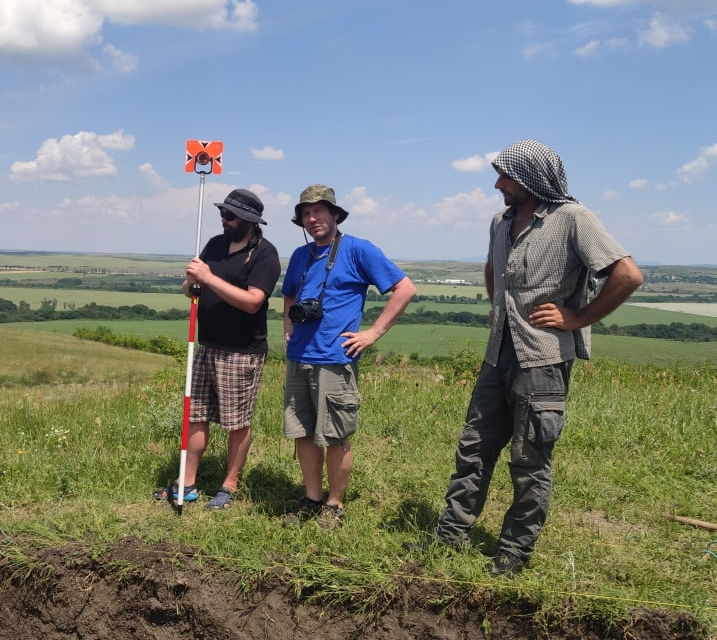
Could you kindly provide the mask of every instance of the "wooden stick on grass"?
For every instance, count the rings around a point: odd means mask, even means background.
[[[717,531],[717,524],[709,522],[694,519],[682,516],[671,514],[666,514],[666,513],[662,515],[669,519],[682,523],[687,524],[709,530],[713,531]]]

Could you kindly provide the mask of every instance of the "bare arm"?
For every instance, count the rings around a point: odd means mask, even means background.
[[[225,301],[234,307],[249,314],[255,314],[260,310],[268,295],[262,289],[250,286],[246,290],[232,284],[213,274],[207,264],[198,258],[194,258],[186,268],[187,278],[183,284],[184,295],[189,295],[189,284],[199,283],[201,286],[210,288]]]
[[[486,262],[484,271],[485,283],[487,291],[488,296],[491,303],[493,302],[494,294],[494,273],[492,263]]]
[[[353,357],[359,354],[374,343],[385,334],[402,315],[410,301],[416,293],[416,287],[407,276],[398,282],[390,289],[392,294],[382,312],[370,328],[359,332],[344,332],[340,336],[348,338],[342,345],[348,356]]]
[[[599,294],[590,303],[580,310],[576,311],[551,303],[537,305],[528,319],[533,326],[556,328],[567,330],[576,330],[590,325],[602,319],[623,303],[643,282],[643,277],[639,268],[629,256],[619,260],[609,267],[609,274]]]
[[[486,262],[484,271],[485,281],[487,292],[491,306],[493,303],[495,286],[494,285],[494,273],[492,263]],[[493,323],[493,309],[491,308],[488,315],[488,322],[491,326]]]
[[[296,297],[290,297],[284,296],[284,312],[283,316],[284,330],[284,342],[285,348],[293,333],[293,323],[289,317],[289,309],[292,305],[296,303]]]

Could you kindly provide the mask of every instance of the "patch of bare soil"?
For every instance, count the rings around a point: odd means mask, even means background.
[[[281,575],[269,574],[247,595],[238,594],[235,577],[194,557],[193,550],[167,546],[150,546],[130,537],[94,558],[90,547],[77,544],[49,549],[24,550],[31,562],[21,562],[0,555],[0,640],[124,640],[133,639],[172,640],[183,638],[222,640],[253,639],[306,640],[310,639],[449,640],[479,639],[524,640],[532,639],[569,640],[699,640],[698,629],[690,616],[647,611],[627,622],[609,625],[602,619],[576,619],[566,614],[561,622],[538,622],[535,618],[536,606],[524,601],[506,603],[478,593],[445,607],[450,595],[426,581],[401,578],[394,599],[367,613],[357,609],[328,607],[296,596],[294,589]],[[402,567],[401,576],[408,574],[412,567]]]

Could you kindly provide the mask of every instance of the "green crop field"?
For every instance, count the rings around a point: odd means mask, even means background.
[[[143,254],[101,254],[26,252],[0,252],[0,274],[3,269],[55,269],[59,267],[66,269],[68,274],[75,270],[87,268],[108,270],[112,272],[133,273],[183,273],[190,256],[155,256]]]
[[[143,293],[88,289],[67,289],[5,286],[0,289],[0,297],[16,304],[27,303],[31,309],[39,309],[46,300],[55,303],[58,311],[81,307],[91,303],[113,307],[142,305],[158,311],[173,309],[186,310],[187,321],[153,321],[143,320],[109,321],[84,320],[35,322],[24,325],[29,329],[71,335],[76,328],[95,328],[100,325],[109,327],[115,334],[127,334],[147,338],[166,336],[182,342],[187,340],[190,302],[177,288],[177,293]],[[20,283],[41,280],[51,283],[53,279],[73,277],[93,286],[110,278],[115,283],[125,278],[129,281],[151,276],[154,284],[162,283],[162,275],[175,279],[182,274],[188,258],[180,256],[111,255],[99,254],[53,254],[18,252],[0,252],[0,276]],[[459,304],[441,303],[434,301],[414,301],[408,308],[407,312],[432,311],[444,313],[465,311],[486,316],[489,310],[485,288],[482,284],[482,265],[477,263],[437,262],[402,263],[403,268],[417,281],[419,295],[470,298],[483,297],[483,301]],[[432,358],[469,351],[480,359],[487,337],[487,329],[452,325],[412,325],[400,323],[373,348],[376,353]],[[665,364],[679,362],[692,364],[717,360],[717,343],[692,343],[630,337],[594,336],[594,357],[644,363]],[[713,304],[686,302],[669,309],[625,304],[602,321],[608,326],[649,325],[678,323],[717,326]],[[682,293],[714,291],[715,285],[710,284],[716,270],[677,267],[651,270],[653,280],[648,287],[659,284],[661,290]],[[271,351],[275,353],[283,353],[282,322],[274,320],[269,323]],[[271,296],[270,309],[281,312],[283,308],[282,297]],[[445,280],[460,280],[474,283],[469,285],[449,283]],[[384,302],[367,302],[367,307],[383,306]],[[634,298],[637,302],[645,292],[640,290]],[[46,269],[31,272],[26,269]]]
[[[374,347],[374,351],[383,355],[397,354],[407,356],[418,355],[422,360],[469,352],[476,362],[481,359],[488,335],[488,328],[456,325],[413,325],[398,323]],[[593,335],[593,359],[607,358],[611,360],[645,364],[668,365],[678,363],[693,365],[704,363],[717,362],[717,342],[702,343],[622,336]],[[187,342],[189,321],[124,320],[101,321],[91,320],[76,320],[0,324],[0,329],[4,327],[47,333],[70,335],[78,328],[94,329],[99,326],[108,327],[114,333],[120,335],[132,335],[147,339],[162,336],[170,337],[182,343]],[[283,355],[283,326],[281,320],[273,320],[268,323],[270,352]]]
[[[80,307],[92,303],[114,307],[140,305],[159,311],[170,309],[189,309],[190,301],[180,292],[175,294],[163,293],[141,293],[97,290],[20,287],[2,287],[0,291],[0,297],[11,301],[16,304],[24,301],[34,309],[39,308],[44,300],[57,301],[57,310]],[[709,315],[700,315],[625,304],[602,321],[607,325],[616,324],[620,326],[642,324],[669,324],[673,322],[705,324],[712,327],[717,326],[717,317]],[[465,311],[486,316],[490,308],[487,302],[467,304],[450,304],[427,301],[418,301],[410,304],[407,311],[415,312],[419,309],[444,313]],[[280,312],[283,308],[282,298],[274,296],[270,300],[270,308]],[[366,307],[381,306],[386,303],[381,301],[367,302]],[[691,311],[696,308],[695,303],[685,303],[685,308]],[[714,305],[704,305],[707,312],[714,313]]]

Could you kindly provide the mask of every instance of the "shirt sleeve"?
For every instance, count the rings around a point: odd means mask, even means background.
[[[388,259],[380,248],[368,241],[364,241],[356,244],[356,251],[359,258],[357,261],[365,277],[366,281],[376,287],[382,295],[387,293],[392,287],[406,276],[405,272],[394,263]]]
[[[248,286],[256,287],[264,291],[270,297],[273,292],[280,274],[281,267],[277,252],[274,246],[266,242],[263,246],[259,248],[259,253],[248,277]]]
[[[629,254],[607,231],[597,217],[587,209],[583,209],[580,215],[574,216],[574,237],[575,247],[584,265],[588,267],[593,273],[598,273]]]
[[[282,296],[293,298],[297,297],[299,283],[303,269],[306,263],[306,256],[301,246],[294,251],[289,261],[282,285]]]

